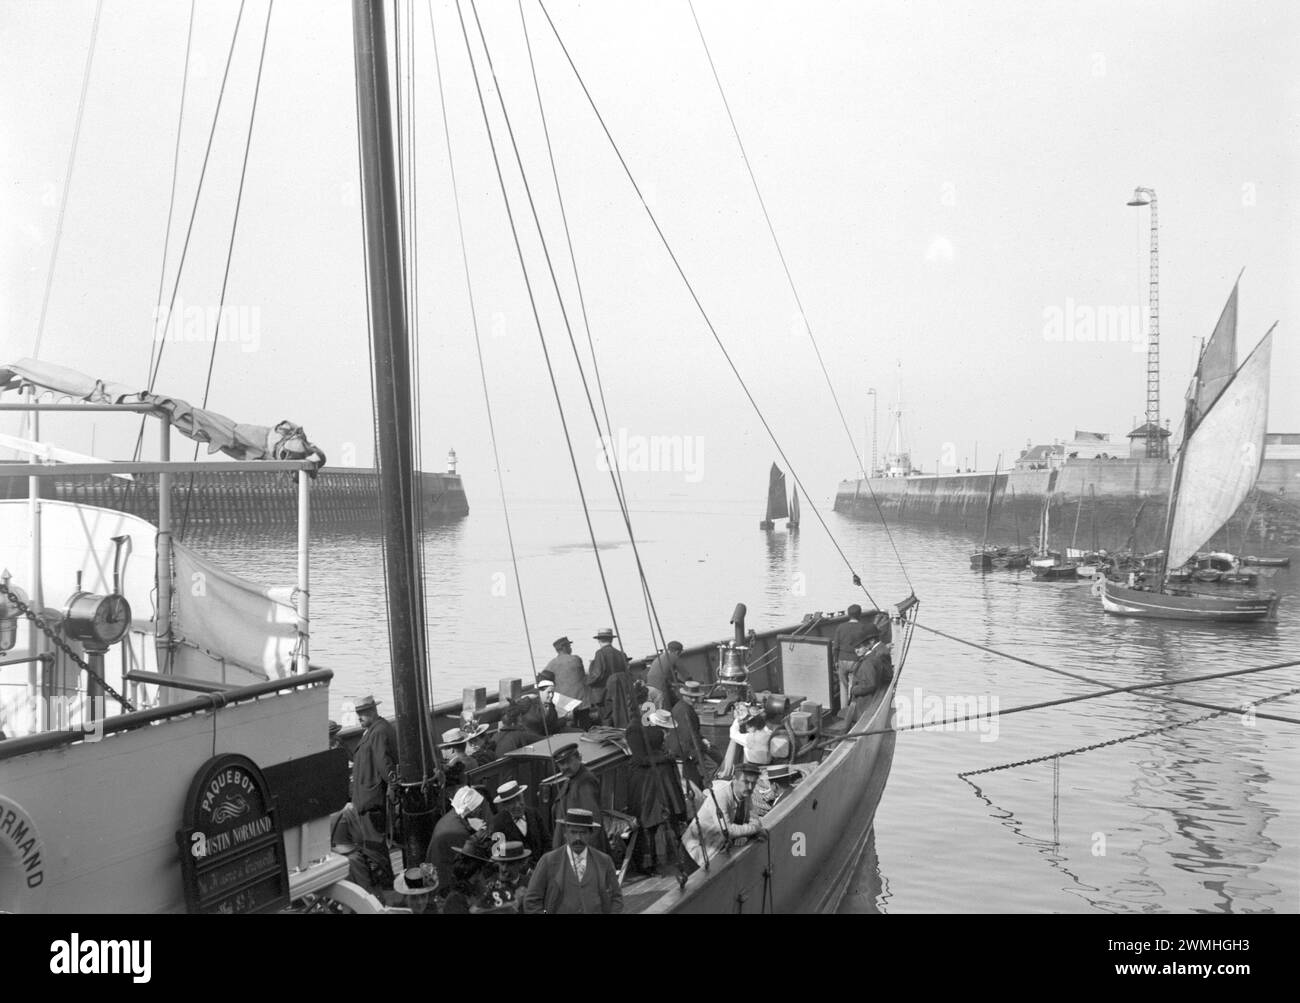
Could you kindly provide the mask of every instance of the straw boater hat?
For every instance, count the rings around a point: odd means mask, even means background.
[[[699,698],[703,697],[704,693],[702,685],[697,680],[688,680],[681,685],[680,692],[683,697]]]
[[[793,783],[803,777],[803,771],[784,764],[769,767],[766,771],[766,778],[771,783]]]
[[[464,744],[480,736],[488,730],[488,726],[484,724],[479,726],[470,732],[464,732],[459,728],[453,728],[446,731],[442,734],[443,741],[439,744],[439,748],[447,748]]]
[[[430,894],[436,891],[438,887],[438,879],[437,874],[429,864],[419,867],[408,868],[394,880],[394,891],[407,896],[421,896]]]
[[[676,724],[670,712],[666,710],[660,709],[654,711],[650,716],[650,724],[656,727],[667,729],[672,729],[676,728]]]
[[[593,639],[600,640],[611,640],[616,636],[617,636],[611,628],[603,628],[594,635],[593,634]]]
[[[586,828],[595,829],[599,827],[592,812],[585,809],[569,808],[561,821],[562,825],[575,828]]]
[[[354,704],[353,708],[356,713],[360,713],[367,710],[373,710],[377,708],[377,702],[372,695],[366,695]]]
[[[493,861],[497,863],[511,863],[526,859],[530,856],[530,852],[524,845],[522,841],[507,841],[493,843],[491,855]]]
[[[527,790],[529,785],[522,785],[514,780],[510,780],[498,787],[496,796],[492,799],[494,804],[504,804],[522,795]]]

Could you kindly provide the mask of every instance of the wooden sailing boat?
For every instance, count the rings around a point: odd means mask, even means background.
[[[1183,568],[1238,509],[1254,486],[1260,471],[1268,410],[1273,325],[1239,368],[1235,364],[1237,289],[1235,285],[1212,336],[1202,352],[1187,397],[1184,441],[1179,451],[1169,497],[1163,558],[1151,584],[1103,582],[1099,591],[1104,610],[1114,615],[1195,621],[1208,623],[1257,621],[1276,618],[1279,600],[1277,594],[1210,595],[1167,585],[1170,571]]]
[[[1039,555],[1030,562],[1034,578],[1042,580],[1058,580],[1073,579],[1077,577],[1077,565],[1071,562],[1063,561],[1058,554],[1053,554],[1048,548],[1050,536],[1050,511],[1056,495],[1052,492],[1044,501],[1040,525],[1040,534]]]
[[[787,502],[784,474],[774,462],[770,470],[766,512],[764,519],[760,523],[760,530],[772,530],[775,526],[775,520],[788,517],[790,512]]]
[[[988,546],[988,535],[994,498],[996,491],[1001,458],[995,467],[995,471],[990,483],[990,488],[987,501],[982,542],[980,551],[970,557],[971,569],[986,571],[993,569],[998,553],[996,549],[991,552]]]
[[[791,530],[798,529],[800,524],[800,513],[797,486],[792,486],[788,521],[787,528]]]

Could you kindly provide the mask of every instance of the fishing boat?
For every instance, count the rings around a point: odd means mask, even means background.
[[[1184,434],[1169,494],[1163,555],[1157,570],[1139,581],[1132,577],[1127,585],[1101,579],[1097,591],[1105,611],[1114,615],[1183,620],[1206,623],[1250,622],[1276,619],[1279,601],[1277,593],[1214,595],[1170,585],[1169,571],[1185,566],[1233,515],[1252,490],[1259,475],[1268,410],[1273,325],[1239,368],[1235,362],[1237,288],[1236,284],[1208,343],[1203,347],[1186,399]]]
[[[995,465],[995,471],[990,483],[990,487],[987,501],[982,542],[979,552],[971,556],[970,561],[971,569],[976,570],[987,571],[994,569],[996,557],[1005,556],[1005,547],[1000,555],[996,548],[991,552],[988,545],[988,536],[992,509],[997,485],[1000,462],[999,458],[999,464]]]
[[[1077,577],[1077,565],[1061,558],[1060,553],[1049,550],[1050,528],[1050,511],[1055,495],[1050,493],[1043,503],[1040,524],[1040,538],[1038,556],[1030,560],[1030,567],[1036,580],[1069,580]]]
[[[774,462],[770,470],[765,518],[760,521],[760,529],[769,531],[775,529],[775,520],[783,518],[787,518],[790,514],[787,499],[784,474]]]
[[[789,512],[790,512],[787,524],[787,528],[791,530],[798,529],[800,524],[800,512],[797,487],[792,486]]]

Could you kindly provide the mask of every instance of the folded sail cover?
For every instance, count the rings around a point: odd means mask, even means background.
[[[0,390],[13,390],[28,384],[63,397],[103,404],[143,403],[166,415],[173,426],[190,439],[208,444],[208,453],[220,451],[237,460],[291,459],[314,459],[317,469],[325,464],[325,455],[308,441],[302,427],[285,420],[272,427],[235,422],[216,412],[194,407],[184,400],[133,389],[127,385],[95,379],[72,369],[31,359],[22,359],[15,363],[0,366]]]

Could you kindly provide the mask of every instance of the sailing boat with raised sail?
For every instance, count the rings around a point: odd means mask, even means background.
[[[1235,366],[1237,289],[1235,285],[1214,332],[1201,354],[1186,400],[1185,433],[1169,495],[1163,560],[1153,582],[1124,585],[1104,579],[1097,590],[1105,611],[1114,615],[1211,622],[1245,622],[1276,619],[1279,600],[1278,594],[1211,595],[1168,586],[1170,572],[1183,567],[1242,505],[1257,481],[1261,464],[1268,409],[1273,325],[1239,368]]]
[[[1000,457],[995,467],[995,471],[990,483],[990,487],[987,501],[982,542],[980,551],[970,557],[971,568],[977,570],[992,570],[995,565],[995,560],[999,555],[997,550],[990,551],[988,545],[988,537],[992,509],[998,481],[998,475],[1000,471]]]
[[[1050,528],[1050,513],[1055,497],[1054,493],[1049,495],[1044,501],[1040,525],[1040,535],[1039,556],[1030,562],[1034,577],[1041,580],[1061,580],[1077,578],[1077,565],[1061,559],[1059,554],[1049,550]]]
[[[790,513],[787,500],[784,474],[774,462],[770,470],[766,512],[764,519],[760,521],[760,530],[773,530],[775,526],[775,520],[788,517]]]
[[[800,514],[797,485],[791,489],[790,511],[787,528],[791,530],[798,529],[800,524]]]

